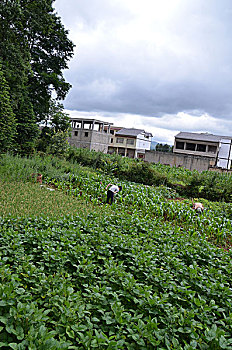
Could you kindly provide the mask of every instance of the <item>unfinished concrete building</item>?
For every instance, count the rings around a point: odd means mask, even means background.
[[[187,155],[210,158],[214,160],[214,166],[226,169],[231,169],[232,151],[232,138],[229,136],[223,136],[215,135],[207,133],[201,133],[179,132],[175,137],[175,141],[173,151],[176,154]]]
[[[71,118],[71,128],[72,126],[71,136],[69,139],[69,144],[78,148],[84,148],[90,150],[101,151],[99,152],[107,153],[111,135],[110,132],[111,123],[106,122],[94,119],[78,118]]]

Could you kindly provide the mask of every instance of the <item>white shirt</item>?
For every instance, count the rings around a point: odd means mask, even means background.
[[[196,211],[200,211],[204,210],[204,208],[202,204],[200,203],[193,203],[193,209],[198,210]]]
[[[109,189],[111,192],[115,193],[119,192],[119,187],[117,185],[112,185]]]

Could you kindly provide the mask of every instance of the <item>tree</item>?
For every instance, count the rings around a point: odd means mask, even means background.
[[[41,122],[45,120],[50,107],[50,100],[54,91],[58,100],[63,100],[71,87],[71,85],[65,81],[62,71],[68,67],[67,62],[73,55],[74,44],[68,38],[68,31],[64,29],[60,19],[54,11],[52,5],[55,0],[36,0],[32,1],[26,0],[21,0],[21,6],[23,10],[23,24],[25,29],[27,41],[29,47],[31,58],[31,64],[32,74],[29,75],[29,91],[37,121]]]
[[[22,11],[20,1],[12,0],[2,0],[0,3],[0,57],[5,78],[10,90],[11,104],[17,119],[17,113],[18,105],[22,92],[27,84],[29,72],[31,71],[30,64],[30,51],[24,34],[24,30],[22,20]]]
[[[64,112],[64,108],[62,104],[59,103],[54,100],[50,100],[50,107],[48,117],[47,124],[49,123],[52,128],[53,128],[55,132],[60,132],[60,131],[64,132],[72,130],[71,129],[70,119],[67,113]]]
[[[51,138],[49,144],[47,148],[47,152],[55,155],[60,156],[64,155],[67,150],[69,146],[69,144],[67,138],[68,137],[67,132],[63,131],[59,131],[55,133],[51,136]]]
[[[174,147],[167,144],[157,143],[155,150],[157,151],[164,152],[172,152],[173,148]]]
[[[37,136],[35,123],[45,122],[50,119],[49,115],[52,95],[55,94],[57,100],[64,99],[71,86],[63,77],[63,70],[67,68],[67,62],[72,57],[74,45],[68,38],[68,33],[64,28],[59,17],[54,11],[53,4],[54,0],[1,0],[0,5],[0,58],[2,62],[2,69],[7,83],[9,87],[10,96],[10,101],[18,126],[18,132],[17,141],[19,144],[18,150],[29,151],[29,145],[32,149]],[[25,135],[30,136],[25,148]],[[26,128],[22,127],[25,122]]]
[[[16,129],[16,122],[13,111],[10,101],[9,88],[6,82],[6,80],[3,73],[1,69],[1,64],[0,67],[0,153],[8,151],[12,151],[15,145]]]
[[[36,139],[38,138],[39,133],[39,129],[36,123],[36,119],[34,114],[33,107],[26,91],[25,90],[25,94],[21,96],[21,99],[18,104],[17,125],[17,135],[16,139],[17,145],[17,151],[22,154],[29,154],[35,150],[36,143]]]
[[[59,103],[54,100],[50,100],[50,106],[47,118],[46,119],[45,124],[42,128],[39,140],[38,141],[37,149],[44,152],[48,151],[49,153],[52,149],[52,153],[59,149],[62,150],[57,153],[61,154],[67,147],[67,140],[70,134],[71,129],[70,120],[69,116],[64,111],[63,105]],[[56,136],[57,133],[57,138]]]

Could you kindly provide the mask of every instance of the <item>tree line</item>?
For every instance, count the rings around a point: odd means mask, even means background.
[[[65,136],[70,126],[68,116],[64,113],[63,106],[60,101],[64,99],[71,87],[69,83],[64,80],[63,70],[68,68],[67,64],[73,55],[74,45],[68,37],[68,32],[64,27],[60,18],[53,8],[54,0],[1,0],[0,5],[0,152],[12,151],[21,154],[31,154],[35,148],[42,150],[51,146],[57,135]],[[41,131],[39,125],[45,126]]]

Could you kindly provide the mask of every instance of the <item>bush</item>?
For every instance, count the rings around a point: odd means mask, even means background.
[[[152,168],[150,164],[142,162],[132,162],[127,169],[122,169],[119,172],[120,177],[127,180],[148,185],[157,185],[166,184],[167,182],[167,177],[161,173]]]

